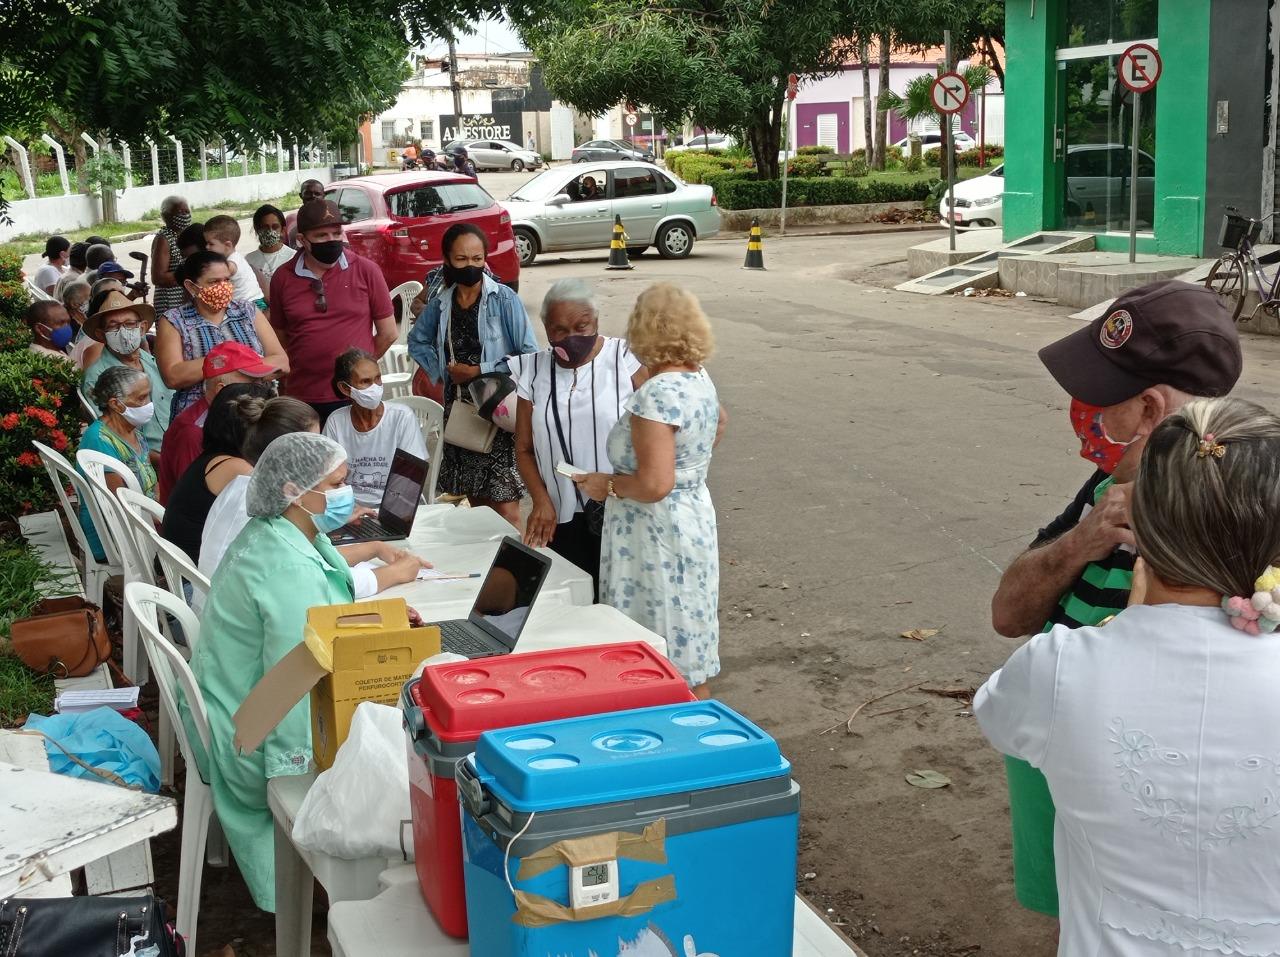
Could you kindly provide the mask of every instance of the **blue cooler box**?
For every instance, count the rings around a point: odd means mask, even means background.
[[[725,705],[710,701],[634,710],[491,731],[481,735],[474,755],[458,763],[457,786],[462,807],[464,868],[471,952],[482,957],[680,957],[708,954],[723,957],[786,957],[792,953],[799,796],[789,765],[770,736]]]

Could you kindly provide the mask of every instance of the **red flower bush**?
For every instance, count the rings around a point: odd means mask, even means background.
[[[72,454],[74,438],[80,434],[81,424],[76,403],[64,400],[71,396],[78,383],[79,376],[73,365],[58,359],[34,353],[24,347],[0,352],[0,410],[12,410],[0,417],[0,516],[9,516],[56,507],[56,496],[31,442],[38,441],[68,456]]]

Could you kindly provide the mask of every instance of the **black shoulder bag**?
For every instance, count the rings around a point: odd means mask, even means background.
[[[0,953],[10,957],[115,957],[132,953],[162,957],[183,957],[186,949],[181,940],[166,928],[163,902],[150,892],[142,896],[118,897],[14,898],[0,900]]]

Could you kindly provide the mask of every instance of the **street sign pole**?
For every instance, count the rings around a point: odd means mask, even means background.
[[[1136,263],[1137,243],[1138,192],[1140,165],[1139,143],[1141,128],[1141,95],[1154,89],[1162,73],[1162,61],[1157,49],[1145,43],[1136,43],[1127,48],[1119,57],[1117,70],[1120,82],[1132,92],[1132,129],[1130,146],[1131,162],[1129,186],[1130,192],[1129,217],[1129,263]]]
[[[950,114],[944,114],[941,119],[945,129],[945,160],[947,167],[949,226],[949,248],[953,253],[956,248],[956,239],[954,185],[955,168],[954,139]],[[944,30],[944,53],[947,71],[952,71],[952,53],[951,30]]]
[[[786,98],[786,110],[784,115],[782,184],[779,235],[785,237],[788,184],[788,171],[790,151],[790,142],[794,112],[794,102],[797,90],[798,80],[796,74],[789,74]]]
[[[1141,94],[1134,92],[1132,99],[1132,132],[1130,148],[1131,154],[1130,187],[1130,211],[1129,263],[1135,263],[1137,250],[1138,182],[1139,170],[1139,152],[1138,145],[1140,133],[1141,111]]]

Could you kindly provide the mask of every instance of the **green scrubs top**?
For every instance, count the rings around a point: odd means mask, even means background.
[[[274,855],[273,820],[267,801],[267,782],[270,777],[308,773],[312,761],[309,698],[304,696],[253,754],[238,755],[234,748],[233,715],[261,677],[302,640],[307,612],[310,607],[353,602],[354,598],[351,570],[323,533],[310,542],[286,517],[252,518],[229,547],[214,576],[202,614],[201,634],[190,661],[208,711],[211,745],[207,768],[215,809],[240,870],[259,908],[274,913]]]

